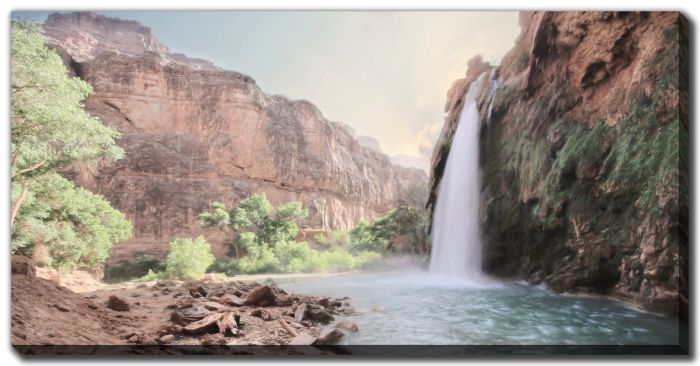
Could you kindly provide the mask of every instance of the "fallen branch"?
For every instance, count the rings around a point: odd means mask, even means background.
[[[219,331],[222,335],[226,336],[227,332],[234,336],[238,334],[238,326],[234,316],[234,312],[227,312],[217,321],[217,325],[219,329]]]
[[[298,337],[298,333],[283,319],[279,319],[279,322],[282,327],[293,337]]]

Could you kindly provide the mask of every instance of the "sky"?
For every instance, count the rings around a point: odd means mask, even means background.
[[[282,94],[295,99],[305,99],[315,104],[328,119],[349,125],[360,135],[375,137],[386,154],[408,156],[411,162],[427,171],[430,157],[444,120],[446,93],[453,81],[464,76],[468,59],[479,54],[495,65],[513,45],[519,31],[517,12],[435,12],[431,11],[369,12],[293,11],[289,12],[215,11],[125,11],[111,12],[99,11],[105,15],[138,21],[152,29],[158,39],[172,51],[209,60],[221,67],[246,74],[254,78],[263,91],[269,94]],[[47,12],[12,14],[40,21],[45,19]]]

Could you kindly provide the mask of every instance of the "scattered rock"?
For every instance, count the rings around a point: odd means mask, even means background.
[[[358,327],[357,326],[354,322],[347,320],[343,320],[336,324],[336,328],[337,328],[348,331],[353,332],[353,333],[358,331]]]
[[[226,294],[226,295],[221,296],[218,301],[223,304],[229,305],[232,306],[239,306],[237,307],[243,306],[246,304],[246,300],[243,299],[235,295]]]
[[[304,320],[306,316],[307,312],[307,306],[305,303],[301,303],[303,304],[298,305],[295,311],[294,319],[296,322],[300,322]]]
[[[175,336],[171,334],[167,334],[159,338],[158,342],[162,344],[167,344],[171,343],[175,340]]]
[[[123,300],[115,295],[110,295],[107,302],[107,307],[113,310],[118,311],[129,311],[130,307],[128,303]]]
[[[275,305],[275,301],[276,299],[270,287],[266,285],[262,285],[255,288],[247,295],[246,300],[246,304],[254,306],[268,306]]]
[[[327,311],[323,309],[312,309],[308,311],[308,317],[317,322],[323,323],[326,324],[334,320],[334,317]]]
[[[294,301],[293,297],[285,295],[281,295],[283,296],[277,296],[276,299],[276,305],[279,306],[284,307],[293,305]]]
[[[302,333],[297,336],[288,342],[287,345],[301,346],[312,345],[316,343],[317,342],[317,338],[310,335],[306,333]]]
[[[326,308],[330,308],[332,307],[331,302],[332,301],[328,298],[323,298],[319,300],[318,303],[319,304],[324,307]]]
[[[253,310],[251,313],[252,316],[260,317],[261,319],[265,321],[269,321],[274,319],[274,316],[267,310],[258,308],[258,309]]]
[[[174,310],[171,314],[171,320],[177,323],[181,324],[185,324],[200,320],[211,314],[209,310],[199,306],[192,306],[186,308]]]
[[[222,314],[218,313],[214,313],[209,315],[198,321],[192,323],[188,325],[183,328],[184,333],[192,335],[200,334],[208,331],[216,327],[218,322],[221,318]]]
[[[95,299],[99,298],[99,295],[95,294],[91,294],[93,295],[86,296],[86,299]]]
[[[158,335],[163,336],[169,334],[178,334],[182,333],[183,329],[183,327],[179,325],[175,324],[169,324],[159,329],[157,333]]]
[[[223,335],[216,333],[218,334],[209,334],[205,336],[200,340],[200,344],[208,346],[222,345],[226,345],[228,343]]]
[[[61,304],[56,303],[51,305],[52,306],[60,311],[65,312],[70,312],[70,310],[65,306]]]
[[[99,308],[98,307],[96,304],[92,303],[88,303],[87,307],[88,306],[91,309],[95,310]]]
[[[224,287],[220,287],[216,289],[209,292],[206,297],[209,298],[215,297],[219,297],[219,298],[225,295],[226,293],[226,288]]]
[[[159,339],[155,338],[147,338],[140,344],[145,345],[150,345],[148,346],[158,345],[159,343]]]
[[[321,332],[320,337],[319,335],[318,342],[321,344],[334,344],[344,336],[344,333],[340,330],[336,328],[328,328]]]
[[[201,304],[205,309],[212,311],[218,311],[227,309],[227,307],[217,302],[211,301],[207,301]]]

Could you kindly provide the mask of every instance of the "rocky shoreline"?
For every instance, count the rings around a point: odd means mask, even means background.
[[[203,352],[200,346],[210,349],[217,346],[279,346],[302,347],[305,353],[322,351],[309,346],[321,346],[335,344],[348,334],[358,331],[358,327],[349,317],[358,314],[345,297],[337,298],[310,296],[286,292],[270,279],[264,283],[223,280],[210,276],[200,281],[187,282],[168,280],[128,287],[103,289],[83,294],[78,294],[48,280],[36,277],[36,270],[30,258],[12,256],[12,344],[21,351],[33,346],[121,346],[120,351],[142,353],[161,352],[174,353]],[[80,329],[73,328],[78,323]]]

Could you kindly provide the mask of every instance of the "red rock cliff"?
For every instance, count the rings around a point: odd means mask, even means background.
[[[373,218],[386,212],[418,185],[425,184],[427,178],[424,171],[393,165],[386,155],[359,145],[352,132],[338,123],[327,120],[312,103],[264,93],[249,76],[221,69],[206,61],[171,53],[154,36],[150,29],[132,21],[124,21],[90,13],[51,14],[44,25],[49,44],[58,50],[74,73],[92,85],[95,93],[86,100],[86,107],[93,114],[122,133],[119,143],[126,151],[125,159],[101,167],[97,172],[72,172],[71,177],[80,184],[104,196],[130,219],[134,226],[134,237],[129,241],[115,245],[111,262],[145,253],[162,254],[173,236],[191,236],[201,233],[195,218],[213,199],[231,205],[254,192],[265,192],[273,204],[290,200],[301,200],[311,213],[305,227],[321,229],[350,228],[362,218]],[[226,251],[219,234],[213,231],[206,233],[219,256]]]
[[[543,282],[557,291],[593,291],[633,300],[650,309],[687,316],[688,216],[687,163],[688,141],[688,101],[687,23],[678,12],[522,12],[520,22],[522,31],[514,47],[497,67],[472,58],[465,78],[455,82],[447,96],[447,118],[433,156],[430,185],[430,205],[435,199],[466,89],[479,76],[487,79],[478,99],[481,121],[480,157],[482,169],[481,217],[484,239],[484,270],[500,276],[525,278],[534,283]]]

